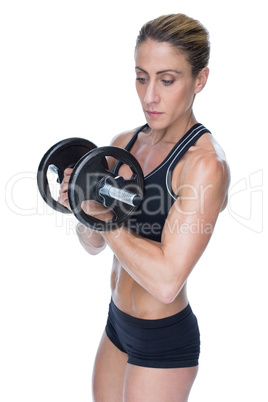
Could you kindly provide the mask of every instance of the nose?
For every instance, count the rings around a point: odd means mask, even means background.
[[[152,82],[150,82],[147,86],[144,98],[144,102],[148,105],[156,103],[159,103],[160,99],[160,97],[157,91],[156,83]]]

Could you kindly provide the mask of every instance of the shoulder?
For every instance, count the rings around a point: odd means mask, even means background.
[[[192,191],[194,188],[196,192],[203,191],[209,188],[211,197],[219,197],[223,200],[223,204],[225,207],[227,200],[227,195],[230,182],[230,171],[226,156],[223,150],[216,140],[209,134],[204,134],[188,152],[176,180],[177,188],[179,190],[177,194],[179,196],[188,192],[190,187]]]
[[[134,129],[128,130],[120,133],[115,136],[112,140],[110,144],[112,146],[118,147],[121,148],[125,148],[126,146],[129,142],[138,128],[136,128]],[[109,169],[112,169],[114,166],[116,162],[117,161],[113,158],[111,157],[107,157],[108,161]]]
[[[116,135],[112,140],[110,145],[119,147],[124,148],[125,148],[128,143],[131,139],[138,128],[138,127],[134,129],[127,130]]]
[[[214,178],[217,179],[221,178],[228,181],[230,174],[229,166],[226,157],[224,150],[222,148],[212,135],[206,134],[200,138],[194,146],[190,148],[189,152],[190,151],[185,159],[181,173],[189,179],[191,177],[193,178],[201,176],[205,178],[206,177],[212,179]]]

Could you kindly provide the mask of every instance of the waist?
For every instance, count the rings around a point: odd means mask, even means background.
[[[126,322],[130,322],[130,323],[139,325],[141,327],[146,327],[155,328],[165,326],[167,323],[171,325],[174,323],[182,320],[193,312],[189,303],[183,309],[177,313],[166,317],[153,319],[145,319],[137,317],[131,315],[126,313],[118,308],[112,298],[110,304],[110,309],[116,313],[117,317],[119,317],[122,321]]]
[[[186,283],[175,300],[169,304],[165,304],[161,302],[153,296],[133,279],[123,268],[115,257],[114,260],[114,264],[112,272],[111,281],[112,299],[116,306],[122,311],[132,316],[147,319],[159,319],[173,315],[184,309],[188,303]]]

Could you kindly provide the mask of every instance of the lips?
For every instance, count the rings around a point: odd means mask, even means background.
[[[149,116],[150,117],[154,118],[158,117],[163,114],[162,112],[152,111],[146,110],[146,112]]]

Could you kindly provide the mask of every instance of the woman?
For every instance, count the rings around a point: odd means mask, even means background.
[[[139,161],[145,177],[145,195],[141,206],[125,226],[111,232],[95,232],[78,224],[77,231],[81,243],[90,254],[98,254],[108,244],[114,252],[114,257],[111,280],[112,297],[107,324],[96,357],[93,379],[94,401],[115,402],[123,401],[186,402],[197,374],[200,344],[198,324],[189,304],[186,289],[187,279],[206,247],[212,234],[218,215],[226,206],[229,181],[229,169],[223,152],[208,130],[197,121],[192,110],[195,97],[205,86],[208,76],[209,43],[207,31],[199,22],[181,14],[160,17],[144,25],[139,33],[135,51],[136,73],[137,77],[136,86],[147,123],[144,127],[118,135],[111,144],[128,149]],[[128,177],[132,174],[127,166],[117,163],[111,158],[109,167],[123,177]],[[85,206],[85,210],[103,219],[110,219],[110,214],[100,206],[93,207],[92,203]],[[71,170],[67,168],[59,200],[68,207],[67,186]]]

